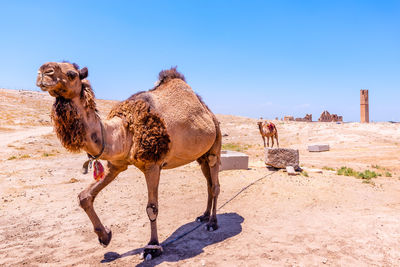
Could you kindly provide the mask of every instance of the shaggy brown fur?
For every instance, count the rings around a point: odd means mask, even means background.
[[[84,139],[86,133],[82,119],[82,117],[79,113],[75,105],[73,105],[72,101],[61,97],[57,97],[54,104],[52,109],[51,118],[54,124],[54,128],[58,138],[60,139],[62,144],[71,152],[79,152],[83,146]],[[82,101],[83,105],[87,111],[96,111],[95,95],[90,85],[89,81],[83,79],[82,84],[82,88],[80,97]]]
[[[87,109],[97,111],[96,107],[95,96],[90,84],[88,80],[82,80],[82,84],[81,97],[83,104],[86,110]]]
[[[159,160],[168,152],[170,140],[168,133],[167,133],[165,125],[162,119],[151,111],[150,101],[145,101],[146,97],[146,93],[139,93],[134,95],[127,100],[114,107],[109,113],[108,118],[116,116],[120,117],[125,120],[126,126],[133,135],[133,143],[138,145],[134,149],[134,156],[136,160],[140,160],[144,162],[155,161],[155,162]]]
[[[169,81],[169,80],[176,79],[180,79],[186,82],[184,75],[180,73],[177,71],[177,67],[175,66],[176,67],[171,67],[171,69],[165,70],[163,70],[159,73],[157,85],[152,89],[150,90],[154,90],[157,89],[160,85]]]
[[[61,97],[57,97],[52,109],[51,116],[53,122],[55,131],[63,146],[67,148],[70,152],[79,152],[83,146],[84,138],[86,133],[82,118],[77,109],[73,104],[71,100],[67,100]]]
[[[159,78],[160,84],[164,82],[166,82],[170,79],[174,79],[177,78],[182,80],[186,82],[184,75],[178,72],[177,70],[177,66],[173,67],[171,67],[171,69],[166,70],[162,70],[159,74]]]

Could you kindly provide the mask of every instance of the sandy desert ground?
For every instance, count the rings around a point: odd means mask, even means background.
[[[16,90],[0,89],[0,265],[11,266],[212,266],[400,266],[400,124],[384,123],[361,124],[357,123],[337,124],[333,123],[275,122],[279,131],[281,147],[299,148],[301,165],[309,175],[288,176],[283,171],[273,172],[267,169],[263,161],[263,147],[255,119],[225,115],[217,115],[222,127],[224,148],[238,149],[250,155],[249,170],[221,171],[220,176],[221,190],[219,205],[223,204],[244,187],[260,178],[265,177],[242,193],[218,211],[219,229],[211,234],[201,227],[166,247],[163,255],[149,262],[143,263],[139,256],[141,249],[149,240],[149,223],[145,210],[147,195],[144,177],[133,165],[101,192],[95,201],[95,207],[104,224],[113,229],[113,239],[107,249],[99,245],[89,220],[78,204],[77,196],[92,180],[92,176],[79,173],[86,154],[70,154],[62,147],[53,133],[49,115],[53,100],[44,93]],[[162,172],[160,187],[158,227],[160,241],[167,242],[198,225],[194,219],[204,211],[206,203],[206,183],[196,162],[179,168]],[[366,183],[353,177],[340,176],[331,170],[343,166],[351,167],[359,171],[369,169],[382,175]],[[331,148],[330,152],[316,153],[307,152],[306,144],[327,143]],[[115,102],[98,100],[101,115],[105,116]]]

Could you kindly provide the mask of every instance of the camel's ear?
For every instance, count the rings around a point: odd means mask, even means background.
[[[71,81],[76,78],[77,74],[77,73],[73,71],[69,71],[68,70],[67,75],[70,81],[71,79]]]
[[[88,69],[85,67],[80,70],[79,71],[79,77],[81,80],[86,78],[87,76],[88,78]]]

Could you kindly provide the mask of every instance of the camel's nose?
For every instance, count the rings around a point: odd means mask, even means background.
[[[47,90],[44,85],[43,83],[43,79],[40,77],[38,77],[36,82],[36,86],[41,88],[41,90],[46,91],[47,91]]]

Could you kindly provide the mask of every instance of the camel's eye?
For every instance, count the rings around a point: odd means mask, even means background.
[[[68,71],[67,74],[68,78],[71,80],[76,79],[74,78],[78,76],[78,74],[76,72],[72,71]]]
[[[44,73],[47,75],[53,75],[54,74],[54,70],[52,69],[48,70]]]

